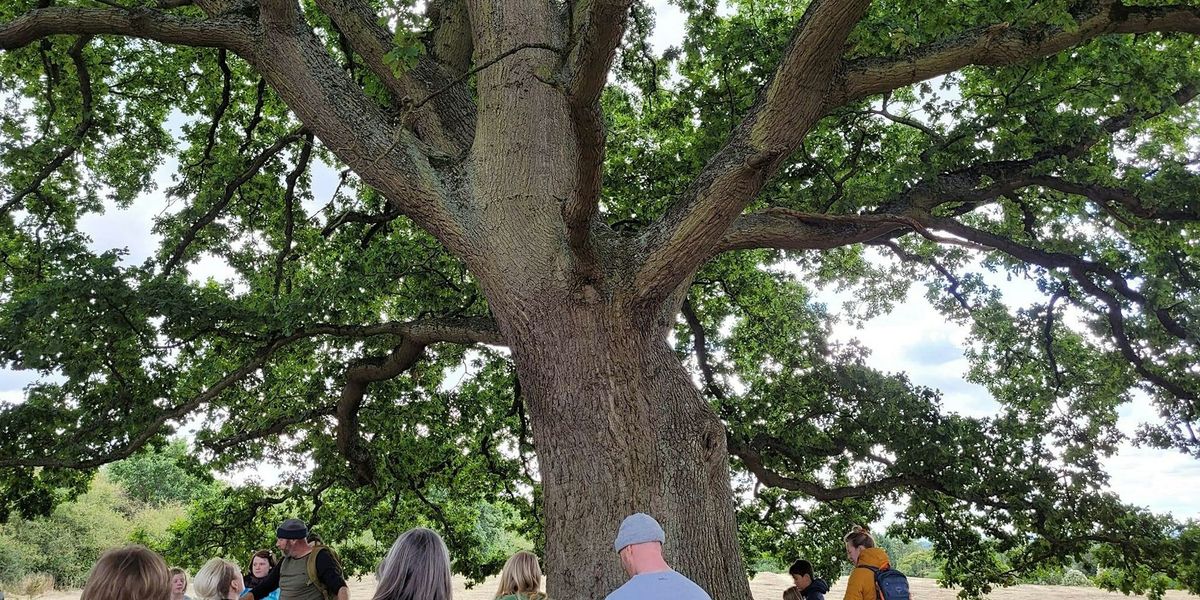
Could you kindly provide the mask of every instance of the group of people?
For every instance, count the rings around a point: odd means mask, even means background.
[[[297,519],[286,519],[276,529],[276,545],[282,556],[277,562],[272,551],[260,550],[252,554],[245,575],[234,562],[215,557],[203,565],[190,582],[195,597],[188,596],[189,576],[180,568],[169,569],[161,556],[142,546],[134,545],[105,552],[91,571],[80,600],[349,600],[349,591],[337,555],[309,532],[305,523]],[[712,600],[701,587],[669,566],[663,555],[664,530],[654,518],[641,512],[624,519],[612,544],[629,579],[605,600]],[[372,600],[451,600],[452,594],[450,559],[446,545],[438,534],[426,528],[413,528],[398,536],[377,571],[378,584]],[[888,558],[864,529],[857,527],[845,537],[847,557],[855,567],[847,585],[846,600],[876,600],[874,570],[888,568]],[[541,589],[542,573],[537,556],[525,550],[510,556],[502,570],[495,600],[547,600]],[[815,577],[810,562],[799,559],[789,569],[795,585],[784,592],[783,600],[822,600],[829,587],[826,581]]]

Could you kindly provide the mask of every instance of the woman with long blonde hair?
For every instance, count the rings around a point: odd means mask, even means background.
[[[508,559],[501,573],[498,589],[494,597],[497,600],[544,600],[548,597],[540,591],[542,574],[537,556],[527,551],[519,551]]]
[[[199,600],[236,600],[242,593],[244,589],[244,584],[240,570],[237,564],[221,558],[212,558],[202,566],[193,579],[193,586]]]

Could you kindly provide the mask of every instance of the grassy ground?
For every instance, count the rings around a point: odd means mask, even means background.
[[[1122,600],[1126,597],[1116,593],[1110,593],[1094,588],[1055,586],[1034,586],[1024,585],[998,590],[989,595],[992,600]],[[751,582],[755,600],[779,600],[784,589],[791,585],[790,576],[766,573],[757,575]],[[955,600],[957,592],[938,587],[934,579],[910,579],[913,600]],[[455,600],[492,600],[495,589],[495,580],[490,580],[470,590],[466,590],[461,579],[456,578]],[[374,578],[365,578],[352,583],[350,596],[352,600],[371,600],[375,585]],[[38,597],[38,600],[79,600],[79,591],[57,591]],[[1171,591],[1167,593],[1167,600],[1195,600],[1197,596],[1190,596],[1182,592]],[[841,585],[834,585],[827,597],[831,600],[841,600],[843,591]],[[9,595],[5,600],[26,600],[22,597]],[[603,594],[597,594],[597,599],[603,598]]]

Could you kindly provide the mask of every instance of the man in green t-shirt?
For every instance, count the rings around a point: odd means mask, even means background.
[[[277,547],[281,550],[283,557],[260,584],[243,596],[243,600],[260,600],[276,589],[280,590],[279,600],[349,600],[349,591],[335,555],[331,549],[308,540],[308,530],[306,524],[298,519],[286,519],[277,529]]]

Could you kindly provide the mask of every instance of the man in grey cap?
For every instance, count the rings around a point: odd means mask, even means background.
[[[643,513],[636,513],[626,518],[621,524],[613,547],[619,554],[623,566],[630,579],[622,586],[608,595],[605,600],[711,600],[710,596],[696,584],[670,567],[662,557],[662,546],[665,536],[663,529],[653,517]]]
[[[349,590],[344,580],[341,567],[332,549],[310,541],[308,529],[305,523],[298,519],[285,519],[276,530],[277,538],[276,546],[281,550],[283,557],[258,586],[246,592],[241,600],[256,600],[265,598],[276,589],[280,589],[279,600],[349,600]]]

